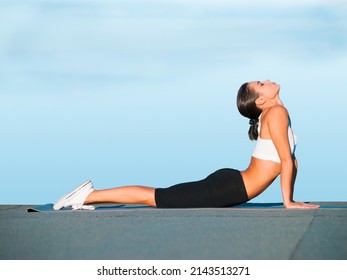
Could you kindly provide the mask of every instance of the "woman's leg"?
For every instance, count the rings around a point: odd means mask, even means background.
[[[143,204],[156,207],[155,196],[155,188],[151,187],[141,186],[122,186],[124,187],[119,187],[108,189],[99,190],[95,190],[90,193],[86,199],[84,203],[86,204],[101,203],[110,203],[133,204]]]

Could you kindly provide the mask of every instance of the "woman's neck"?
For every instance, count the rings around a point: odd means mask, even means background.
[[[271,99],[267,100],[263,106],[262,110],[264,111],[274,106],[281,105],[279,106],[283,106],[283,102],[282,101],[277,94],[276,97],[273,99]]]

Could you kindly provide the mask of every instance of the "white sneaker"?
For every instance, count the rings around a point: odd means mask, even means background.
[[[71,192],[67,194],[62,197],[54,204],[53,209],[55,210],[59,210],[62,208],[67,207],[71,207],[75,210],[82,209],[94,210],[95,208],[94,206],[88,205],[84,205],[84,202],[87,197],[94,189],[91,181],[86,181]]]
[[[95,206],[91,205],[75,204],[76,205],[72,205],[72,210],[95,210]]]

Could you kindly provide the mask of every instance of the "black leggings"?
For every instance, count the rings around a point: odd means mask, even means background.
[[[249,200],[240,171],[228,168],[224,168],[216,171],[204,179],[199,181],[184,183],[175,185],[168,188],[159,188],[155,190],[155,199],[158,208],[188,208],[219,207],[228,207],[243,203]]]

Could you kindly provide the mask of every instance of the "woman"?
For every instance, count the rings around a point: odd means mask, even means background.
[[[91,204],[100,203],[143,204],[160,208],[222,207],[227,207],[243,203],[252,199],[264,191],[275,179],[279,174],[284,208],[302,208],[307,209],[318,208],[318,205],[308,204],[294,201],[293,196],[297,167],[297,162],[294,155],[296,142],[296,138],[292,130],[288,113],[279,96],[280,85],[267,80],[262,82],[256,81],[243,84],[240,88],[237,97],[237,105],[240,113],[250,119],[249,138],[257,141],[250,164],[246,170],[242,171],[227,168],[216,171],[203,180],[175,185],[168,188],[157,188],[141,186],[127,186],[101,190],[95,190],[89,180],[70,193],[64,196],[55,203],[54,209],[58,210],[64,207],[71,207],[75,209],[95,209]]]

